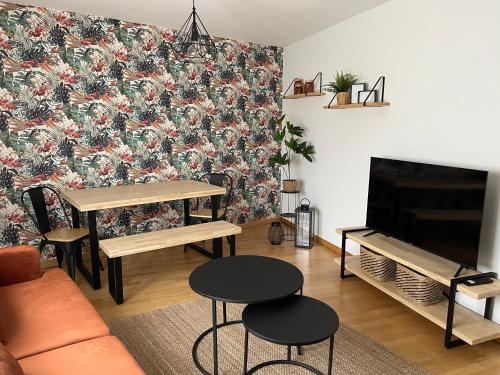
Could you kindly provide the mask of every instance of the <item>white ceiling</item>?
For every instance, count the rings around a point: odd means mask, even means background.
[[[279,46],[285,46],[383,3],[389,0],[196,0],[196,6],[199,14],[210,35]],[[192,0],[84,0],[80,1],[70,0],[10,0],[11,2],[71,11],[166,27],[176,29],[182,25],[191,11]]]

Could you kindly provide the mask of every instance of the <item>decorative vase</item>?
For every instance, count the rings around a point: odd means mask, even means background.
[[[288,192],[293,192],[297,191],[297,180],[293,179],[285,179],[282,181],[282,185],[283,191]]]
[[[339,105],[346,105],[350,103],[349,93],[347,92],[337,92],[336,97],[338,106]]]
[[[304,94],[304,80],[302,79],[297,79],[294,83],[294,95],[297,95]]]
[[[284,231],[281,223],[279,222],[272,222],[269,228],[268,233],[268,239],[272,245],[280,245],[282,242],[284,238]]]
[[[314,93],[315,88],[314,85],[314,81],[312,80],[306,80],[305,83],[305,94]]]

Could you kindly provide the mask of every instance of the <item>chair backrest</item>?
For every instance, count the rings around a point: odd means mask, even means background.
[[[64,209],[62,200],[58,192],[50,186],[41,185],[36,187],[30,188],[24,191],[21,196],[21,202],[26,212],[35,224],[42,235],[52,230],[50,221],[48,208],[45,199],[45,191],[55,195],[63,212],[68,225],[71,226],[71,222]],[[29,199],[33,208],[33,214],[26,201],[26,195],[29,195]]]
[[[229,174],[225,173],[208,173],[201,176],[199,181],[203,181],[213,185],[226,188],[226,193],[222,200],[224,211],[224,216],[227,210],[228,204],[228,198],[231,196],[233,188],[233,178]],[[221,197],[217,196],[218,197],[212,197],[216,199],[215,203],[218,210],[221,208]]]

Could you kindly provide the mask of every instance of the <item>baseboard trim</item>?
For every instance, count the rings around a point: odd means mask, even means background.
[[[242,228],[249,228],[266,224],[269,224],[274,221],[278,220],[276,216],[271,216],[271,217],[263,219],[253,221],[245,223],[239,224],[237,225],[240,226]]]
[[[315,236],[316,242],[317,244],[322,246],[332,251],[336,254],[340,256],[341,254],[341,250],[339,247],[332,243],[324,239],[317,235]]]

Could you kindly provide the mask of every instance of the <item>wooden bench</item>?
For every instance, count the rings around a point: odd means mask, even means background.
[[[212,255],[213,258],[217,258],[222,257],[222,237],[229,237],[230,249],[230,255],[234,256],[236,252],[235,243],[235,235],[241,233],[241,227],[224,221],[216,221],[165,230],[151,232],[115,238],[103,240],[99,242],[100,248],[107,255],[108,269],[108,277],[109,291],[117,304],[123,303],[123,293],[122,270],[121,258],[124,256],[188,244],[201,241],[213,239],[215,244]]]

